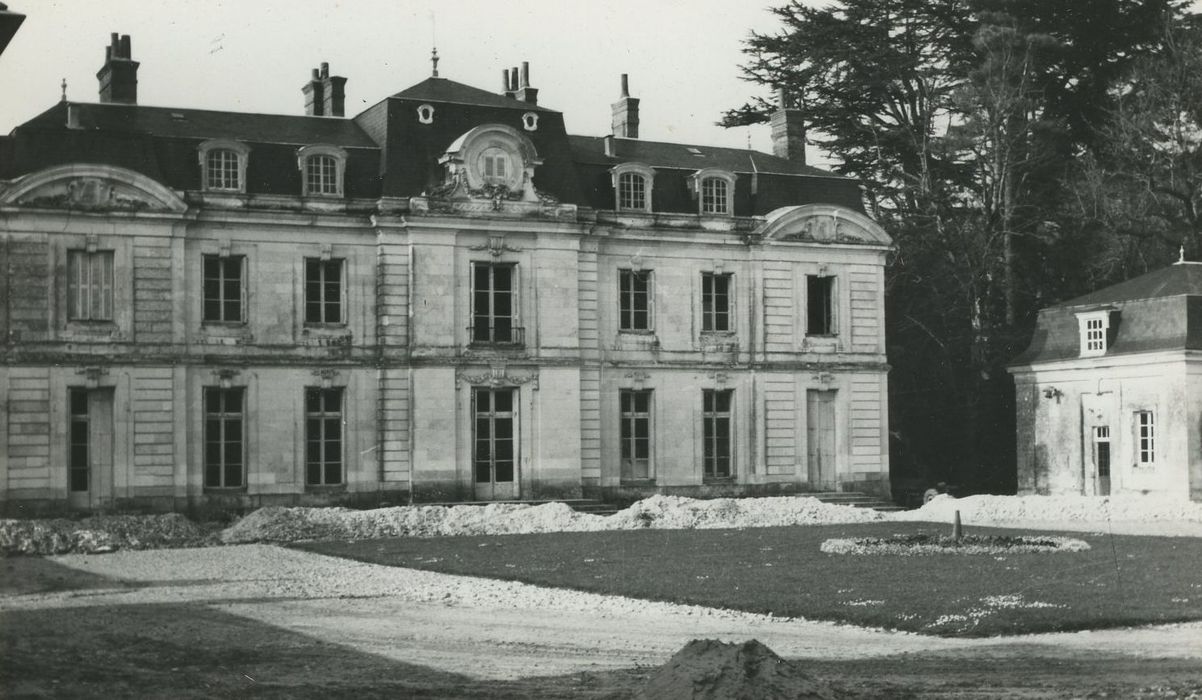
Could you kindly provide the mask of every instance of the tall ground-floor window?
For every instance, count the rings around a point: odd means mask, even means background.
[[[68,470],[68,478],[69,490],[73,492],[87,492],[90,487],[90,464],[89,437],[90,429],[88,391],[83,388],[74,388],[69,391],[70,424],[69,433],[69,446],[70,452]]]
[[[622,389],[619,396],[620,408],[621,472],[621,479],[647,479],[651,477],[651,390],[640,390]]]
[[[203,399],[204,419],[204,485],[208,488],[240,488],[244,486],[244,387],[223,388],[219,387],[205,387]]]
[[[473,388],[474,422],[474,477],[477,484],[513,483],[514,479],[516,458],[515,439],[515,388]]]
[[[704,476],[708,478],[723,478],[732,476],[732,406],[733,390],[703,390],[703,450]]]
[[[336,485],[343,483],[343,420],[342,415],[343,389],[339,387],[329,388],[305,388],[306,484],[311,485]]]

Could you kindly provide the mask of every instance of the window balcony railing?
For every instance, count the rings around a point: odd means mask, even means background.
[[[500,325],[492,326],[477,324],[467,328],[470,345],[519,347],[525,345],[524,328],[508,325]]]

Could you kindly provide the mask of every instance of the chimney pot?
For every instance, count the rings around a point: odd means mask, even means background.
[[[623,73],[620,78],[621,88],[621,93],[620,97],[629,97],[628,74]]]
[[[508,69],[502,68],[502,93],[510,97],[512,96],[510,86],[509,74]]]
[[[132,58],[131,39],[129,35],[122,35],[120,41],[120,57],[126,59]]]
[[[520,79],[519,88],[526,88],[530,86],[529,77],[529,63],[526,61],[522,61],[521,66]]]
[[[320,65],[320,77],[324,79],[329,76],[329,66],[328,62],[322,62]]]

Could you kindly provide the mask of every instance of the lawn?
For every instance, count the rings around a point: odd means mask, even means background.
[[[1089,542],[1091,550],[1077,553],[986,555],[860,556],[823,554],[818,550],[824,539],[944,532],[948,526],[919,523],[871,523],[866,524],[720,530],[653,530],[308,543],[298,546],[309,551],[381,564],[518,581],[608,594],[889,628],[946,636],[986,636],[1101,628],[1202,619],[1202,539],[1069,534]],[[1048,534],[972,527],[971,533]]]

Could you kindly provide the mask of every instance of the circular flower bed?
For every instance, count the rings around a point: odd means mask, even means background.
[[[1086,551],[1091,547],[1082,540],[1058,536],[1042,536],[966,535],[956,538],[949,535],[918,534],[879,537],[828,539],[821,545],[820,550],[827,554],[878,555],[988,554],[1012,554]]]

